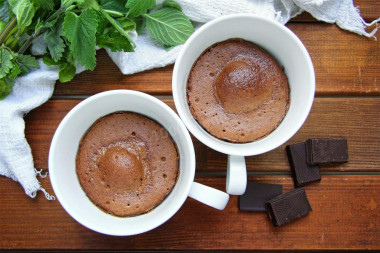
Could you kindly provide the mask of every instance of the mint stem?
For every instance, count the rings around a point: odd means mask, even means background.
[[[104,10],[106,13],[118,16],[118,17],[122,17],[125,15],[123,13],[115,11],[108,10]]]
[[[15,39],[16,39],[18,38],[13,35],[17,32],[18,32],[18,26],[16,25],[8,34],[5,38],[2,44],[5,45],[9,46]],[[13,51],[13,48],[12,49]]]
[[[0,45],[3,44],[4,40],[17,24],[17,20],[16,17],[13,17],[11,21],[9,22],[8,23],[0,35]]]
[[[128,41],[134,46],[132,47],[136,47],[136,45],[129,35],[125,32],[123,28],[118,24],[116,20],[111,17],[106,11],[101,8],[99,10],[102,14],[116,29],[121,34],[128,39]]]

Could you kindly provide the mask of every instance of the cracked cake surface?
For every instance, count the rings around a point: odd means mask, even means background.
[[[215,137],[227,141],[237,143],[245,143],[261,139],[274,131],[284,118],[288,110],[290,97],[287,78],[282,68],[272,56],[262,48],[250,42],[240,39],[231,39],[215,44],[202,53],[193,66],[190,72],[187,85],[187,98],[190,110],[193,116],[205,130]]]
[[[177,147],[168,133],[161,125],[142,115],[131,112],[116,112],[98,119],[85,134],[81,140],[76,159],[76,170],[81,186],[91,201],[102,210],[113,215],[122,217],[139,215],[148,212],[161,203],[174,187],[179,172]]]

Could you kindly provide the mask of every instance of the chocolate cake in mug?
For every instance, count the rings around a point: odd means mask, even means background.
[[[240,39],[231,39],[214,44],[204,51],[194,64],[189,74],[187,86],[187,96],[190,112],[203,128],[216,138],[235,143],[245,143],[259,140],[274,131],[284,118],[289,108],[290,91],[287,78],[282,68],[272,56],[262,48],[250,42]]]
[[[102,210],[113,215],[123,217],[140,215],[150,211],[162,202],[175,186],[179,172],[178,163],[178,153],[175,145],[171,137],[163,127],[154,121],[142,115],[130,112],[121,111],[107,115],[97,120],[86,133],[81,140],[76,159],[76,172],[82,188],[90,200]]]

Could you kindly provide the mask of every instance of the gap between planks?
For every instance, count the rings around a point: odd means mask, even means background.
[[[91,95],[58,95],[54,95],[49,99],[81,99],[83,100],[92,96],[94,95]],[[171,95],[152,95],[154,97],[160,99],[173,99],[173,96]],[[150,95],[151,95],[151,94],[144,92],[142,92]]]
[[[380,95],[369,95],[363,94],[357,95],[359,94],[350,95],[344,94],[346,95],[339,95],[335,94],[325,95],[317,94],[316,93],[315,98],[379,98],[380,96]],[[94,95],[69,95],[65,96],[61,95],[54,95],[49,99],[79,99],[83,100],[92,96]],[[160,99],[173,99],[173,96],[171,95],[151,95],[154,97]]]
[[[320,172],[321,176],[335,175],[340,176],[351,176],[360,175],[366,176],[371,175],[380,176],[380,172],[350,172],[346,171],[348,172]],[[254,172],[250,171],[246,173],[248,177],[253,176],[273,176],[286,175],[291,176],[291,172]],[[206,172],[202,171],[204,172],[196,172],[195,175],[197,177],[225,177],[226,175],[226,171],[216,171]]]
[[[352,172],[346,171],[348,172],[320,172],[321,176],[335,175],[338,176],[370,176],[368,175],[380,176],[380,172]],[[277,176],[284,175],[291,176],[291,172],[260,172],[256,172],[248,171],[247,174],[248,177],[253,176]],[[226,171],[213,171],[207,172],[203,171],[201,172],[195,172],[195,177],[226,177]],[[41,173],[48,175],[49,171],[46,169],[41,169]]]

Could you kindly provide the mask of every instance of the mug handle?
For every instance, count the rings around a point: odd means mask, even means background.
[[[241,195],[245,192],[247,184],[247,173],[246,168],[245,157],[244,156],[240,156],[228,155],[227,171],[226,182],[226,191],[228,194],[235,195]]]
[[[222,210],[225,208],[229,200],[229,195],[226,193],[208,186],[195,182],[193,182],[188,196],[200,202],[210,206],[217,209]]]

